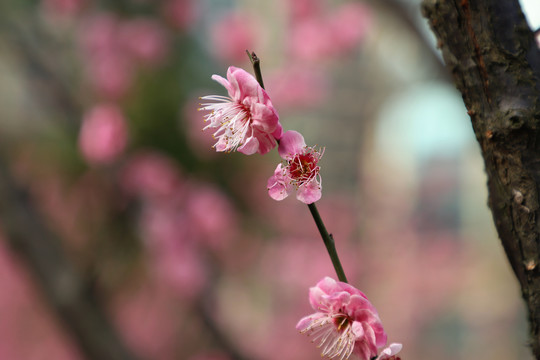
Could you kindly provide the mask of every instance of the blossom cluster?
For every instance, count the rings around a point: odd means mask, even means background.
[[[295,131],[288,131],[284,132],[277,113],[267,93],[252,75],[242,69],[231,66],[227,72],[227,79],[213,74],[212,79],[224,86],[229,96],[212,95],[202,97],[201,100],[210,101],[202,104],[200,110],[210,111],[204,118],[207,124],[203,130],[213,129],[213,136],[217,141],[214,146],[216,151],[223,152],[237,151],[247,155],[257,154],[266,154],[278,144],[278,151],[284,161],[277,165],[274,174],[268,181],[268,187],[269,195],[275,200],[281,200],[287,197],[295,190],[297,199],[307,204],[313,203],[321,198],[321,182],[319,161],[323,155],[323,151],[306,145],[304,138],[301,134]]]
[[[209,112],[204,118],[207,124],[203,130],[213,129],[213,137],[218,141],[213,145],[217,152],[228,152],[237,151],[247,155],[267,153],[278,145],[278,152],[283,161],[277,165],[273,175],[268,179],[267,186],[269,196],[275,200],[283,200],[296,190],[296,198],[305,204],[311,204],[321,199],[321,180],[319,163],[325,150],[307,146],[303,135],[293,130],[284,132],[278,114],[265,90],[253,76],[241,69],[230,66],[227,72],[227,79],[214,74],[211,78],[226,88],[229,96],[211,95],[200,98],[208,102],[202,104],[200,109]],[[393,343],[386,347],[387,337],[376,309],[361,291],[348,284],[325,277],[316,286],[311,288],[309,297],[311,305],[316,312],[301,319],[296,328],[302,333],[312,337],[322,351],[321,356],[330,358],[347,359],[353,356],[361,360],[401,360],[396,354],[401,350],[402,344]]]

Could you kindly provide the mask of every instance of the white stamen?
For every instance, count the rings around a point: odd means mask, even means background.
[[[339,357],[340,360],[344,360],[349,358],[353,351],[356,337],[352,330],[351,321],[343,314],[332,314],[312,321],[309,326],[300,332],[312,337],[313,342],[320,340],[318,346],[322,351],[321,356],[330,358]],[[335,319],[343,317],[343,320],[338,324],[336,324]]]

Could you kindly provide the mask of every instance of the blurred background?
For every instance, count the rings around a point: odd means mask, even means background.
[[[284,129],[301,131],[309,144],[327,148],[322,162],[323,197],[317,204],[329,230],[333,234],[351,284],[364,291],[378,309],[390,341],[403,343],[402,359],[532,359],[527,346],[527,325],[519,291],[496,235],[488,209],[483,164],[465,108],[441,62],[417,1],[241,0],[19,0],[0,3],[0,360],[76,360],[88,358],[70,318],[59,309],[57,296],[81,287],[129,352],[142,359],[226,360],[231,359],[319,359],[319,350],[295,330],[296,321],[311,312],[307,290],[325,276],[336,277],[307,207],[292,197],[277,203],[267,196],[266,183],[280,159],[276,151],[264,156],[215,153],[211,134],[202,131],[204,114],[197,111],[200,95],[226,95],[224,89],[210,79],[212,73],[224,76],[230,64],[252,71],[245,49],[254,50],[261,60],[266,88],[280,115]],[[532,29],[540,27],[538,4],[524,1]],[[58,278],[73,273],[68,286]],[[84,308],[74,316],[85,318]]]

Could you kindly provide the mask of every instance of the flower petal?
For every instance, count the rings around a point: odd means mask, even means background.
[[[298,191],[296,196],[298,200],[306,204],[310,204],[316,202],[321,198],[322,194],[321,186],[319,184],[315,179],[299,187]]]
[[[250,109],[252,120],[252,126],[253,126],[263,131],[270,133],[274,132],[278,123],[279,118],[275,109],[264,104],[258,103],[251,103]]]
[[[260,86],[257,81],[253,76],[243,69],[230,66],[227,72],[227,78],[234,88],[238,89],[238,92],[236,100],[247,98],[249,98],[254,102],[259,102],[263,99],[260,99],[260,90],[264,90]]]
[[[279,143],[278,151],[281,157],[288,160],[294,157],[294,154],[302,153],[306,145],[304,138],[299,132],[290,130],[284,133],[280,140],[280,145]]]
[[[390,357],[395,355],[400,352],[402,348],[402,344],[398,343],[392,343],[386,348],[381,351],[379,357],[377,357],[377,360],[382,360],[390,358]]]
[[[250,155],[254,154],[258,151],[259,147],[259,142],[257,138],[252,136],[247,139],[242,146],[238,147],[238,151],[246,155]]]
[[[231,98],[234,98],[236,91],[233,87],[228,80],[218,75],[214,74],[211,78],[215,81],[219,83],[221,85],[226,89],[228,93]]]
[[[282,164],[280,163],[276,168],[273,176],[269,178],[267,185],[268,191],[271,198],[275,200],[280,201],[286,198],[293,190],[291,185],[287,181],[283,174]]]
[[[313,314],[306,316],[299,321],[296,326],[297,330],[301,331],[309,327],[313,322],[314,321],[320,318],[326,316],[322,313],[317,312]]]

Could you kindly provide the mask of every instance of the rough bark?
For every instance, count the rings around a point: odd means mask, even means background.
[[[522,13],[518,0],[424,0],[422,10],[436,36],[445,62],[464,101],[483,155],[488,179],[489,203],[500,239],[513,270],[519,282],[528,311],[530,327],[530,344],[536,358],[540,360],[540,268],[539,264],[540,202],[539,195],[540,173],[540,81],[540,55],[534,40],[534,34],[529,28]]]

